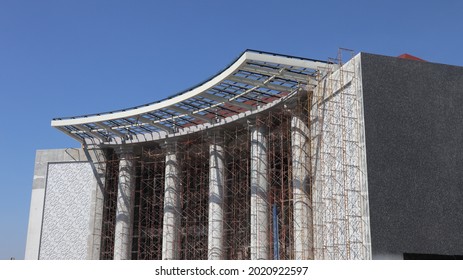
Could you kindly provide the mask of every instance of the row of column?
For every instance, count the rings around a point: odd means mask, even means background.
[[[312,248],[312,222],[311,203],[309,189],[308,157],[306,155],[309,131],[305,123],[298,116],[293,116],[291,122],[292,170],[293,203],[294,219],[293,223],[295,259],[313,259]],[[267,132],[263,127],[253,126],[250,133],[251,149],[251,219],[250,223],[251,233],[251,259],[258,260],[266,260],[270,258],[269,242],[270,238],[269,226],[270,210],[268,199],[269,184],[268,179],[268,147]],[[211,142],[209,150],[209,189],[208,242],[208,259],[215,260],[224,259],[224,202],[225,180],[225,161],[224,140],[219,134],[213,134],[211,138]],[[168,143],[165,147],[166,154],[165,171],[164,215],[163,222],[162,259],[171,260],[180,259],[180,220],[181,216],[180,199],[181,186],[179,178],[179,170],[175,143]],[[132,214],[133,208],[132,188],[134,188],[133,162],[131,150],[121,147],[118,151],[120,161],[116,217],[114,259],[130,259]]]

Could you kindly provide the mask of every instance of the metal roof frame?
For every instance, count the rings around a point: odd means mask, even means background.
[[[52,120],[51,125],[84,144],[108,145],[128,142],[145,142],[164,138],[170,135],[174,136],[179,130],[219,123],[221,119],[246,115],[259,111],[271,103],[295,92],[302,86],[313,84],[317,72],[327,68],[328,62],[252,50],[246,50],[234,62],[221,72],[207,81],[180,93],[160,101],[131,108],[111,112],[64,118],[56,118]]]

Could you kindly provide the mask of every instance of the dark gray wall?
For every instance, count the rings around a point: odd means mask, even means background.
[[[402,253],[417,253],[455,255],[463,255],[463,67],[415,61],[361,53],[365,118],[370,212],[373,258],[402,257]]]

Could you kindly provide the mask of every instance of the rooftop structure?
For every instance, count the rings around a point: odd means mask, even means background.
[[[322,69],[326,69],[327,62],[257,51],[247,50],[227,68],[212,78],[192,88],[163,100],[153,103],[117,111],[74,117],[53,119],[52,126],[85,144],[108,145],[143,142],[157,140],[211,127],[232,121],[258,112],[294,95],[300,88],[312,87],[316,85],[316,77]]]
[[[200,85],[161,101],[119,111],[77,117],[53,119],[52,125],[82,144],[82,148],[37,151],[26,252],[27,259],[342,259],[461,258],[463,254],[463,176],[461,144],[463,135],[463,68],[426,62],[409,55],[398,58],[341,50],[337,58],[324,61],[248,50],[223,71]],[[345,64],[341,56],[346,53],[350,56]]]

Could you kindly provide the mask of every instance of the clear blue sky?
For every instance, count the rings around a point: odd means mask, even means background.
[[[238,1],[130,1],[0,0],[0,118],[3,129],[0,135],[0,190],[0,259],[23,258],[25,246],[35,154],[36,149],[78,147],[79,143],[49,126],[52,118],[115,110],[159,100],[201,82],[225,67],[247,48],[324,60],[336,56],[339,46],[353,50],[394,56],[409,53],[429,61],[463,66],[463,2],[458,0],[424,1],[304,1],[286,0]]]

